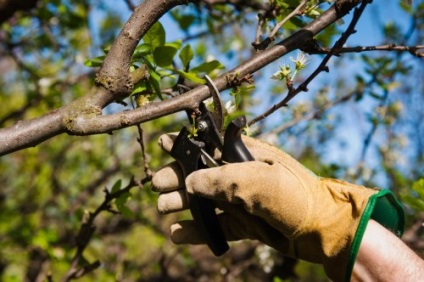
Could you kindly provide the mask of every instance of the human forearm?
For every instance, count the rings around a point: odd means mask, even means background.
[[[409,248],[397,237],[388,230],[373,220],[370,220],[368,224],[357,256],[352,275],[352,281],[420,281],[424,276],[424,261]]]

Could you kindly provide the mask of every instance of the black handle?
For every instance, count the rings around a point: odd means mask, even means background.
[[[232,121],[228,126],[225,132],[224,139],[224,143],[222,153],[222,160],[229,163],[252,161],[255,159],[253,157],[242,141],[241,136],[243,129],[246,125],[246,116],[240,116]]]
[[[211,199],[200,197],[196,195],[189,195],[190,210],[194,220],[197,225],[198,229],[206,240],[207,244],[215,256],[220,256],[229,250],[229,246],[226,240],[215,211],[215,204]],[[201,153],[202,144],[189,138],[189,134],[187,129],[183,128],[180,132],[175,141],[170,153],[172,157],[178,161],[183,170],[184,176],[185,178],[191,173],[199,169],[199,165]]]

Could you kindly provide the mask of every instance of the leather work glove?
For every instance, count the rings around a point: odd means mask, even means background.
[[[319,178],[290,156],[269,144],[243,136],[243,141],[256,160],[240,163],[228,164],[218,167],[199,170],[192,173],[184,180],[181,169],[176,162],[167,165],[155,174],[152,181],[153,190],[160,192],[158,203],[158,212],[169,213],[189,208],[186,192],[213,199],[223,212],[219,214],[219,219],[227,240],[256,239],[276,249],[286,255],[323,265],[328,276],[335,281],[349,280],[363,234],[369,219],[372,218],[399,235],[403,234],[404,222],[403,209],[390,191],[371,189],[334,179]],[[197,230],[194,221],[182,221],[171,226],[171,238],[175,244],[201,244],[205,242]],[[159,144],[167,153],[171,150],[175,136],[167,134],[160,137]]]

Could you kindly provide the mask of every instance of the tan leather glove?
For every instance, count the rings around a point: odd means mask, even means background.
[[[256,239],[278,250],[287,255],[308,261],[323,264],[327,275],[335,281],[349,280],[350,275],[363,232],[369,219],[374,213],[374,208],[379,198],[385,198],[388,204],[383,208],[392,207],[393,217],[398,220],[391,225],[389,221],[386,225],[401,232],[403,210],[397,206],[388,192],[381,192],[335,179],[319,178],[287,154],[270,145],[251,138],[243,137],[244,142],[254,157],[256,161],[224,165],[220,167],[200,170],[189,175],[184,182],[178,163],[173,163],[158,171],[153,178],[153,189],[161,193],[158,200],[158,211],[166,213],[182,210],[188,207],[186,192],[214,199],[223,211],[219,218],[227,240]],[[197,244],[204,242],[192,221],[184,221],[171,225],[171,239],[178,244],[186,243]],[[174,136],[170,135],[163,135],[159,142],[162,148],[169,152],[172,148]],[[362,231],[357,233],[360,222]],[[279,231],[276,235],[275,229]]]

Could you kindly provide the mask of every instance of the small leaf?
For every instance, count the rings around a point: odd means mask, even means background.
[[[140,81],[142,82],[137,83],[134,88],[134,89],[131,94],[130,96],[134,95],[135,94],[140,93],[146,90],[147,90],[146,82],[144,81]]]
[[[116,181],[113,186],[111,190],[111,193],[114,193],[120,190],[121,189],[122,181],[121,179],[120,179]]]
[[[101,67],[103,63],[105,57],[104,55],[92,59],[88,59],[84,61],[84,65],[88,67]]]
[[[124,193],[117,198],[115,200],[116,205],[119,211],[120,207],[124,206],[130,197],[132,195],[128,192],[127,192],[125,193]]]
[[[186,30],[194,23],[195,19],[195,17],[191,15],[182,15],[178,20],[178,24],[180,25],[181,29]]]
[[[134,218],[134,214],[133,211],[126,206],[125,205],[120,207],[119,206],[118,210],[123,217],[130,219]]]
[[[419,198],[424,199],[424,178],[423,178],[413,183],[412,188],[414,190],[418,193],[419,197]]]
[[[161,23],[160,22],[156,22],[143,37],[144,42],[151,45],[152,49],[154,49],[159,46],[163,46],[165,44],[166,40],[166,36],[165,31]]]
[[[188,44],[183,47],[184,48],[180,51],[179,55],[179,59],[180,58],[183,65],[184,70],[185,69],[193,58],[194,56],[194,54],[190,44]]]
[[[133,60],[137,60],[142,58],[147,55],[151,53],[152,49],[151,45],[149,44],[143,43],[136,47],[136,48],[133,54],[132,58]]]
[[[153,56],[155,61],[158,66],[162,67],[166,67],[171,65],[174,57],[177,52],[177,48],[170,46],[159,46],[154,49]]]
[[[186,72],[177,70],[173,70],[173,71],[187,79],[195,83],[202,84],[206,83],[206,81],[198,76],[196,73],[190,72]]]
[[[166,46],[173,47],[178,50],[179,49],[181,48],[182,44],[182,40],[178,39],[180,40],[177,40],[172,42],[168,42],[164,45]]]
[[[150,85],[153,89],[158,97],[162,100],[164,100],[163,99],[160,86],[160,79],[161,79],[159,75],[156,71],[149,69],[149,73],[150,75],[148,79],[148,81]]]
[[[190,70],[193,72],[198,72],[196,73],[202,72],[210,74],[212,71],[216,69],[221,69],[225,67],[219,62],[220,61],[214,60],[212,61],[203,63],[196,67]]]
[[[118,210],[123,216],[128,218],[132,218],[134,214],[133,213],[126,205],[131,196],[132,195],[128,192],[126,192],[118,197],[115,201],[116,206]]]

